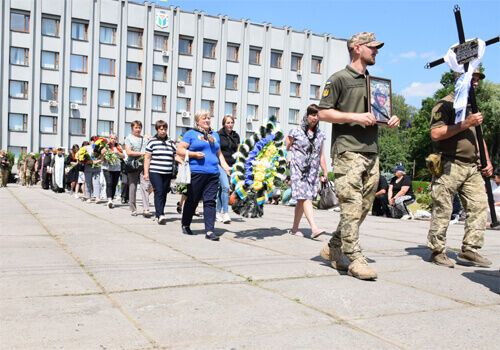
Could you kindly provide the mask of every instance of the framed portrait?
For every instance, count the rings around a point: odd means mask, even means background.
[[[368,91],[369,101],[368,112],[372,113],[375,117],[378,123],[386,124],[392,116],[392,94],[391,81],[388,79],[377,77],[372,76],[368,75]]]

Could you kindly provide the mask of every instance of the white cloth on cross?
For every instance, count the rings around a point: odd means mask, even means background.
[[[455,86],[454,108],[456,113],[455,124],[462,122],[465,118],[468,96],[473,72],[479,65],[484,54],[486,46],[485,42],[478,38],[478,57],[470,62],[469,63],[468,70],[457,79]],[[464,73],[464,65],[457,62],[456,55],[453,49],[457,44],[452,46],[444,57],[444,60],[454,72]]]

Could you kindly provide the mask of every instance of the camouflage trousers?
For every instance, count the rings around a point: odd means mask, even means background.
[[[487,221],[487,199],[485,191],[484,182],[476,165],[472,164],[464,165],[448,161],[443,164],[443,174],[439,177],[433,179],[431,196],[433,201],[433,207],[427,246],[434,252],[443,252],[446,248],[446,234],[452,212],[452,205],[453,197],[457,192],[466,212],[465,231],[462,243],[462,251],[468,250],[475,251],[483,246],[484,238],[484,233]]]
[[[6,187],[7,185],[9,172],[8,169],[3,169],[3,167],[0,171],[0,187]]]
[[[334,181],[336,193],[339,200],[341,212],[339,224],[330,241],[330,246],[336,247],[340,247],[345,255],[352,261],[363,256],[359,240],[359,228],[368,213],[371,209],[379,179],[379,159],[377,154],[358,153],[348,151],[343,153],[334,155],[333,162]]]
[[[19,181],[22,186],[25,186],[26,184],[26,172],[23,170],[18,170]]]
[[[36,170],[33,170],[27,169],[25,175],[25,181],[26,185],[32,186],[36,184]]]

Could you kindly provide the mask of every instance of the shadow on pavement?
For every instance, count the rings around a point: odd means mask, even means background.
[[[275,227],[272,227],[268,228],[262,228],[252,229],[235,232],[235,238],[247,238],[264,239],[268,237],[279,236],[285,235],[287,234],[286,230],[283,230]]]
[[[405,248],[405,252],[406,251],[408,255],[412,255],[419,256],[423,261],[430,262],[431,252],[429,248],[427,246],[423,245],[417,245],[419,246]],[[451,259],[456,259],[456,255],[457,254],[452,251],[447,250],[446,252],[447,256]]]
[[[496,271],[474,270],[476,271],[462,273],[463,276],[476,283],[481,284],[490,289],[494,294],[500,294],[500,271]]]

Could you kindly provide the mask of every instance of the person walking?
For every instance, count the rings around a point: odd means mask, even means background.
[[[430,227],[428,234],[427,245],[431,251],[431,262],[437,265],[453,268],[455,263],[450,260],[446,253],[446,234],[452,211],[452,200],[454,193],[458,194],[466,212],[465,231],[462,241],[461,252],[456,256],[459,262],[482,267],[491,267],[491,261],[477,252],[484,245],[484,236],[488,212],[487,199],[483,180],[481,175],[489,177],[493,174],[493,168],[485,145],[487,165],[483,170],[478,165],[478,150],[475,127],[482,124],[483,118],[481,113],[469,113],[463,121],[455,123],[456,114],[453,106],[454,100],[454,92],[439,101],[432,110],[431,129],[431,136],[434,152],[441,155],[441,172],[433,174],[431,193],[433,205]],[[475,71],[472,78],[472,85],[475,90],[480,82],[485,77],[483,73]]]
[[[4,150],[0,150],[0,187],[7,187],[9,172],[9,161],[7,156],[7,152]]]
[[[101,192],[100,177],[102,162],[101,158],[100,149],[97,149],[95,143],[97,139],[96,135],[91,137],[91,142],[89,145],[85,146],[87,154],[89,155],[89,159],[84,165],[85,191],[84,200],[88,203],[94,202],[97,204],[101,203],[100,196]]]
[[[125,151],[127,155],[126,163],[131,164],[134,162],[139,165],[136,169],[127,172],[127,176],[129,191],[129,205],[132,216],[137,216],[136,197],[137,187],[139,186],[142,199],[143,211],[143,216],[146,218],[150,218],[151,214],[149,210],[149,195],[148,191],[149,181],[144,181],[143,170],[143,166],[145,149],[147,142],[141,134],[142,132],[142,122],[136,120],[131,123],[131,134],[129,134],[125,140]]]
[[[52,187],[51,183],[52,175],[52,170],[50,166],[52,160],[52,156],[51,149],[47,148],[43,148],[43,152],[40,156],[37,167],[39,173],[42,187],[45,191]]]
[[[325,232],[316,225],[314,218],[312,200],[316,198],[319,187],[319,181],[324,182],[326,181],[327,168],[323,148],[324,141],[326,137],[323,131],[319,129],[318,120],[318,105],[312,104],[307,107],[307,111],[299,128],[292,129],[285,140],[287,151],[291,151],[290,164],[292,196],[297,202],[295,208],[293,224],[292,228],[289,232],[293,235],[304,236],[299,230],[299,226],[301,219],[304,214],[311,228],[311,238],[316,238]],[[324,174],[319,178],[319,172],[320,166]]]
[[[155,123],[155,127],[157,134],[149,140],[145,150],[144,167],[144,179],[151,182],[154,191],[155,219],[159,225],[165,225],[167,218],[165,217],[164,210],[166,202],[167,194],[170,190],[170,183],[171,183],[176,152],[175,142],[168,138],[168,125],[164,120],[159,120]]]
[[[188,154],[191,173],[191,182],[188,188],[187,198],[182,211],[182,233],[190,235],[194,234],[190,228],[191,222],[199,202],[203,197],[203,215],[205,226],[205,238],[214,241],[219,241],[219,236],[215,234],[214,229],[216,214],[216,197],[219,185],[219,162],[228,176],[231,170],[224,158],[220,149],[220,139],[218,134],[212,130],[210,125],[211,121],[210,112],[202,110],[195,114],[195,128],[188,131],[184,134],[181,142],[179,142],[177,149],[177,154],[182,160]]]
[[[110,154],[114,154],[113,162],[105,158],[108,151],[106,148],[102,148],[101,154],[103,162],[102,167],[103,171],[103,175],[105,179],[106,185],[106,189],[107,205],[111,210],[114,206],[113,200],[115,196],[118,183],[120,177],[121,167],[121,162],[124,157],[122,148],[117,142],[117,136],[114,134],[110,134],[108,145]]]
[[[341,211],[339,224],[329,243],[321,252],[322,257],[330,260],[333,268],[346,271],[350,275],[361,280],[372,280],[377,278],[376,271],[369,266],[359,243],[359,228],[372,206],[379,178],[378,135],[377,121],[373,114],[368,112],[367,79],[369,74],[367,67],[375,64],[376,55],[384,43],[376,40],[374,33],[362,32],[352,36],[347,43],[351,61],[344,69],[332,75],[326,82],[320,103],[319,120],[332,123],[332,150],[334,181]],[[399,126],[400,121],[397,116],[392,116],[386,124],[391,128]],[[347,267],[343,261],[342,252],[346,255],[350,262]]]
[[[232,156],[237,150],[240,143],[240,136],[234,129],[234,117],[230,115],[226,115],[223,119],[221,128],[218,133],[220,138],[220,143],[221,151],[228,166],[232,167],[236,161]],[[217,211],[216,217],[217,221],[227,224],[231,222],[231,219],[229,215],[229,193],[230,189],[229,178],[224,169],[219,164],[219,180],[220,184],[217,196],[216,213]]]
[[[68,183],[70,187],[70,195],[74,195],[78,179],[78,174],[79,170],[78,163],[77,154],[79,150],[79,146],[75,143],[72,147],[70,152],[66,158],[65,162],[66,170],[66,183]]]
[[[34,154],[30,153],[26,155],[25,164],[26,184],[29,188],[36,184],[36,165],[37,161]]]

